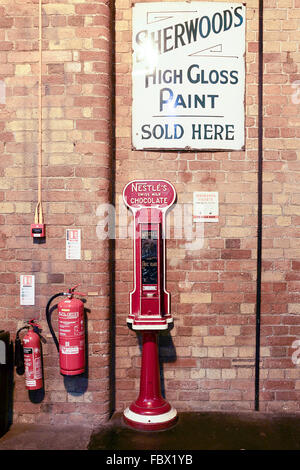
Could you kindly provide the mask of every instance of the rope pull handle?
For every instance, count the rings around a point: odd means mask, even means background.
[[[44,224],[43,219],[42,203],[43,202],[39,201],[36,206],[35,212],[34,223],[37,224]]]

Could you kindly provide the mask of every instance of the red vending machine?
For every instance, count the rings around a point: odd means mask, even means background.
[[[132,427],[143,430],[162,430],[174,425],[177,420],[177,411],[161,396],[157,338],[159,331],[168,329],[173,321],[170,310],[170,294],[166,291],[165,280],[165,225],[166,213],[174,203],[176,198],[176,190],[170,182],[163,180],[136,180],[128,183],[125,187],[123,193],[124,202],[134,215],[134,287],[130,295],[130,311],[127,321],[131,328],[141,332],[143,340],[142,360],[139,397],[124,412],[124,421]]]

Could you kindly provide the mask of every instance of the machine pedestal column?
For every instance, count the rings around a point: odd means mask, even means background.
[[[142,332],[143,340],[142,361],[140,383],[140,392],[137,400],[130,405],[124,412],[124,420],[130,426],[142,430],[161,430],[166,429],[174,425],[177,420],[177,411],[161,396],[157,338],[157,332],[152,331]]]

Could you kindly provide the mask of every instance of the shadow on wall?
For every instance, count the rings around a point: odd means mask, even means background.
[[[165,389],[164,372],[163,367],[164,363],[171,363],[177,361],[177,356],[176,351],[170,331],[173,327],[173,324],[169,330],[159,332],[158,337],[158,357],[159,363],[160,379],[161,393],[164,399],[166,398],[165,393]],[[142,355],[142,334],[137,334],[139,348]]]
[[[161,392],[163,397],[165,398],[165,386],[163,370],[163,363],[171,363],[177,361],[177,356],[176,351],[170,331],[161,333],[158,337],[159,353],[160,376],[161,386]]]

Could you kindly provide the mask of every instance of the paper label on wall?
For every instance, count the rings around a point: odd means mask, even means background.
[[[219,220],[218,194],[219,192],[193,192],[193,218],[194,222],[218,222]]]
[[[79,229],[67,229],[66,232],[66,259],[81,259],[81,230]]]
[[[21,275],[20,278],[20,305],[35,305],[35,276],[33,275]]]

